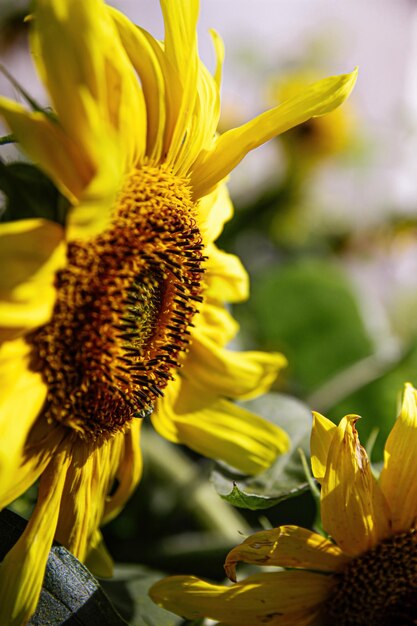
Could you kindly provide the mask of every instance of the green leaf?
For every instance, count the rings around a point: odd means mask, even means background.
[[[309,442],[312,422],[311,413],[307,406],[295,398],[277,393],[270,393],[261,397],[242,404],[246,408],[258,414],[286,430],[291,438],[291,448],[287,454],[280,456],[268,470],[255,477],[242,477],[223,465],[218,464],[212,475],[212,481],[220,496],[236,507],[257,510],[269,508],[285,500],[299,495],[308,489],[308,485],[298,450],[301,448],[309,457]]]
[[[147,593],[151,585],[162,578],[164,574],[136,564],[117,564],[115,569],[113,578],[99,581],[114,605],[130,626],[178,626],[184,622],[181,618],[155,605]]]
[[[36,167],[29,163],[19,161],[6,164],[0,160],[0,189],[6,196],[5,208],[0,215],[0,222],[7,222],[31,218],[44,218],[63,225],[68,207],[68,202],[59,192],[51,181]]]

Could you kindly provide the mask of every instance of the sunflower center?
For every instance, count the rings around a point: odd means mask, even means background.
[[[142,417],[152,410],[154,402],[180,365],[181,353],[187,349],[189,330],[197,305],[201,300],[201,282],[203,271],[202,240],[196,225],[195,210],[187,183],[160,167],[144,166],[128,175],[119,197],[111,226],[99,236],[86,242],[78,241],[69,244],[67,267],[56,274],[57,299],[51,322],[33,333],[29,340],[33,347],[33,367],[41,371],[48,385],[48,395],[45,409],[47,417],[74,430],[83,438],[97,437],[119,431],[132,417]]]
[[[341,574],[336,576],[337,582],[326,605],[325,610],[328,625],[349,626],[411,626],[417,624],[417,529],[396,535],[382,542],[369,551],[352,560]]]

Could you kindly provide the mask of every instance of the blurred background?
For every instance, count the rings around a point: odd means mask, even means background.
[[[290,362],[274,390],[290,395],[335,420],[350,412],[363,416],[358,428],[363,442],[377,438],[372,452],[375,463],[381,460],[384,441],[397,413],[399,395],[406,380],[417,386],[417,3],[411,0],[351,0],[348,4],[324,0],[201,0],[200,39],[201,55],[211,69],[215,65],[208,30],[214,27],[223,37],[226,49],[222,97],[221,131],[237,126],[320,78],[359,67],[359,79],[353,94],[344,106],[326,117],[315,119],[252,152],[230,176],[230,188],[236,210],[234,219],[226,226],[218,245],[240,256],[251,275],[251,299],[233,310],[242,327],[236,347],[283,351]],[[124,513],[104,531],[111,552],[122,562],[139,563],[167,571],[190,572],[222,579],[221,565],[227,548],[240,541],[239,533],[261,525],[297,522],[312,525],[316,513],[308,493],[262,512],[237,509],[217,497],[209,481],[212,464],[178,447],[171,446],[149,431],[145,437],[145,479]],[[29,58],[23,17],[29,8],[24,0],[0,0],[0,61],[34,98],[47,105]],[[121,0],[110,3],[162,39],[163,31],[159,6],[155,0]],[[21,96],[5,77],[0,77],[1,94],[21,101]],[[16,157],[15,148],[5,145],[0,156],[6,161]],[[30,499],[16,506],[23,513]]]

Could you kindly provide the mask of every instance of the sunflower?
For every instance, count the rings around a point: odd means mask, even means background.
[[[285,526],[256,533],[229,552],[225,565],[226,572],[231,580],[236,581],[236,564],[241,561],[255,565],[270,565],[289,569],[252,575],[231,587],[216,585],[188,576],[171,577],[156,583],[151,590],[152,598],[167,609],[191,619],[207,616],[220,621],[223,626],[289,625],[342,626],[408,626],[417,622],[417,391],[407,383],[401,411],[386,442],[383,467],[379,479],[375,479],[365,450],[360,444],[355,426],[358,416],[348,414],[337,426],[319,414],[315,413],[311,441],[312,467],[314,475],[321,485],[321,515],[326,537],[306,529],[294,526]]]
[[[213,77],[198,58],[196,32],[198,1],[161,0],[165,29],[164,44],[99,0],[35,0],[31,20],[31,46],[36,67],[51,98],[51,110],[31,110],[1,97],[0,113],[26,154],[52,179],[70,205],[65,226],[37,218],[0,224],[0,258],[5,268],[0,277],[0,415],[2,434],[0,445],[0,507],[7,506],[39,478],[38,501],[24,533],[0,567],[0,623],[23,624],[35,609],[49,549],[54,537],[100,574],[108,572],[111,566],[97,527],[118,513],[140,478],[139,420],[153,412],[153,426],[169,440],[185,443],[201,453],[225,461],[248,473],[260,472],[288,445],[285,432],[229,401],[253,397],[267,389],[286,360],[278,354],[232,352],[224,348],[238,330],[224,304],[247,297],[247,277],[237,258],[218,250],[213,242],[233,212],[223,180],[248,151],[304,120],[334,109],[347,97],[355,81],[355,74],[329,78],[306,88],[301,94],[240,127],[217,137],[223,51],[220,38],[212,33],[218,64]]]

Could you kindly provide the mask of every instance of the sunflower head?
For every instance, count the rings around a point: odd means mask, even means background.
[[[81,240],[69,242],[66,267],[58,272],[56,277],[57,297],[53,316],[47,324],[31,333],[27,339],[32,348],[32,368],[43,373],[48,386],[46,411],[46,417],[70,428],[82,438],[96,437],[116,432],[133,417],[140,417],[152,411],[154,402],[172,377],[172,370],[180,367],[180,353],[185,351],[189,342],[189,326],[201,299],[203,266],[202,239],[196,224],[195,210],[187,186],[163,168],[144,166],[128,175],[118,197],[111,225],[104,233],[87,242]]]

